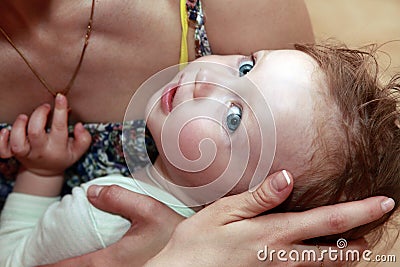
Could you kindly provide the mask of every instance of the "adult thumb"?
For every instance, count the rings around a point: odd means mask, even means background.
[[[212,204],[205,210],[203,216],[215,218],[214,219],[217,224],[225,224],[240,220],[254,217],[279,205],[289,196],[293,188],[293,177],[286,171],[284,170],[270,175],[265,180],[255,191],[247,191],[240,194],[223,198]],[[225,214],[222,217],[221,214]]]

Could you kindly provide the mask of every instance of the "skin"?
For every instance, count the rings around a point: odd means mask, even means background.
[[[259,105],[257,101],[260,92],[268,101],[274,118],[277,135],[277,143],[272,172],[284,162],[288,162],[289,171],[300,171],[306,166],[310,151],[303,146],[311,146],[312,137],[316,136],[317,130],[311,118],[319,115],[319,111],[314,109],[315,103],[323,101],[323,94],[319,94],[322,74],[316,62],[309,56],[302,52],[293,50],[277,50],[275,51],[261,51],[254,54],[254,62],[243,61],[243,56],[211,56],[200,59],[202,63],[213,63],[204,65],[191,64],[173,78],[184,86],[178,86],[172,102],[172,110],[163,110],[163,101],[154,102],[165,89],[164,87],[150,99],[148,106],[153,107],[148,118],[148,126],[154,138],[160,155],[155,164],[155,169],[168,179],[186,186],[200,186],[218,179],[227,166],[231,156],[247,163],[246,169],[243,175],[236,178],[231,176],[242,172],[235,170],[227,178],[241,180],[231,191],[231,195],[248,190],[249,182],[257,166],[259,154],[252,152],[249,160],[243,159],[242,154],[232,149],[230,139],[234,142],[247,138],[241,128],[255,129],[257,124],[250,108]],[[86,130],[82,129],[81,124],[75,126],[75,139],[68,138],[67,132],[68,104],[65,96],[57,95],[51,132],[47,135],[45,129],[50,106],[45,104],[35,110],[28,121],[28,117],[20,115],[14,123],[11,132],[4,130],[0,133],[0,150],[2,157],[16,156],[23,166],[18,175],[14,191],[37,195],[36,188],[41,191],[50,187],[48,195],[55,196],[59,194],[62,183],[62,175],[65,169],[79,158],[89,145],[90,137]],[[239,127],[233,131],[219,129],[226,126],[226,115],[222,117],[222,124],[215,126],[215,122],[205,118],[196,119],[184,125],[179,136],[179,148],[184,156],[192,160],[199,156],[197,146],[203,138],[210,138],[216,145],[218,153],[207,168],[196,172],[184,170],[169,161],[160,136],[164,124],[171,124],[179,130],[180,124],[167,121],[169,115],[179,117],[190,111],[178,108],[182,103],[189,104],[189,109],[197,108],[210,110],[216,114],[227,114],[233,105],[240,108],[242,116]],[[249,136],[250,149],[257,152],[256,148],[261,146],[256,133],[250,131]],[[234,71],[244,64],[251,64],[252,68],[246,75],[240,76]],[[52,177],[54,182],[50,184],[49,179],[43,179],[46,184],[29,177],[34,176]],[[294,151],[300,151],[302,155],[296,158],[288,150],[288,146]],[[220,101],[223,105],[201,101],[205,98]],[[214,63],[223,64],[229,68],[218,69]],[[222,83],[233,91],[223,89],[217,85]],[[225,183],[216,190],[221,191],[227,187]],[[249,80],[255,85],[254,89],[249,88]],[[290,124],[295,126],[288,131]],[[240,142],[240,151],[244,150]],[[264,119],[263,114],[259,118]]]
[[[68,104],[67,99],[61,94],[57,95],[50,131],[46,132],[47,116],[50,111],[50,105],[44,104],[35,109],[30,117],[22,114],[18,116],[13,124],[11,132],[3,128],[0,134],[0,158],[8,158],[13,156],[22,164],[18,171],[13,191],[16,192],[40,196],[49,197],[59,196],[64,182],[63,174],[65,170],[80,158],[90,145],[91,141],[91,137],[88,131],[84,129],[81,123],[76,124],[74,128],[74,137],[68,137],[68,127],[67,123],[68,113]]]
[[[310,248],[303,245],[302,240],[322,235],[327,235],[342,232],[380,217],[386,212],[393,208],[393,200],[383,197],[376,197],[358,203],[358,209],[354,213],[354,207],[357,203],[350,203],[317,209],[299,214],[273,214],[256,218],[253,217],[278,205],[288,196],[293,187],[293,177],[289,177],[289,182],[281,172],[272,175],[254,192],[248,191],[217,202],[184,223],[180,223],[179,215],[171,224],[166,224],[161,228],[155,228],[161,221],[148,219],[156,209],[165,210],[146,197],[150,204],[145,205],[157,205],[146,213],[143,207],[132,213],[123,215],[131,220],[133,226],[124,239],[107,249],[96,252],[80,258],[71,259],[60,263],[60,266],[71,266],[78,263],[82,266],[100,266],[113,263],[122,266],[141,265],[149,259],[148,266],[159,266],[169,263],[186,265],[194,259],[199,266],[214,265],[222,260],[226,262],[224,255],[233,249],[239,252],[229,259],[232,265],[239,262],[259,264],[261,262],[254,262],[256,258],[252,252],[266,244],[289,250],[295,248],[299,250]],[[52,141],[55,137],[67,139],[67,102],[64,96],[58,96],[56,103],[55,115],[50,133],[45,132],[45,124],[48,106],[43,105],[36,109],[30,119],[18,117],[9,136],[10,144],[2,137],[0,144],[0,154],[17,152],[16,156],[28,166],[28,171],[35,176],[30,179],[21,180],[19,176],[14,190],[21,190],[21,181],[29,185],[21,192],[41,195],[35,191],[36,177],[58,184],[58,179],[46,175],[56,175],[62,166],[55,164],[55,169],[48,172],[48,167],[40,164],[52,160],[56,163],[61,159],[72,159],[80,154],[88,144],[85,138],[87,132],[79,130],[80,124],[75,125],[75,137],[55,148]],[[314,69],[313,62],[302,54],[285,51],[283,55],[288,54]],[[191,238],[188,245],[187,234],[195,229],[208,234],[202,236],[197,242]],[[97,187],[96,192],[88,192],[88,196],[93,202],[101,193],[101,188]],[[241,244],[240,250],[236,245],[232,248],[221,244],[219,240],[226,240],[229,235],[229,244]],[[144,237],[146,242],[133,242],[142,246],[125,248],[128,241],[143,240]],[[128,250],[130,255],[140,255],[135,263],[128,262]],[[260,63],[251,73],[257,77],[257,68],[268,68],[267,64]],[[267,62],[277,67],[274,61],[267,61],[275,58],[270,53],[263,63]],[[130,202],[134,206],[139,205],[144,199],[136,196],[134,203]],[[108,211],[122,213],[125,207],[116,205],[117,209]],[[261,240],[257,237],[261,231],[269,238]],[[121,199],[123,196],[114,197],[112,194],[109,198]],[[31,131],[36,127],[40,128],[39,132]],[[242,234],[232,236],[231,231]],[[227,251],[221,253],[221,246]],[[187,254],[180,254],[190,248]],[[273,232],[265,233],[266,229]],[[116,254],[109,253],[118,250]],[[165,214],[164,210],[158,214]],[[265,228],[270,224],[272,228]],[[282,224],[285,228],[278,228]],[[361,248],[360,244],[355,248]],[[206,248],[201,246],[207,244]]]
[[[96,27],[91,38],[89,47],[81,70],[69,96],[72,109],[70,121],[97,122],[120,121],[128,99],[137,86],[150,75],[166,66],[177,63],[178,57],[179,37],[176,11],[170,12],[177,5],[170,5],[162,6],[157,2],[158,8],[153,10],[155,4],[150,1],[129,1],[120,3],[101,1],[97,3],[95,15]],[[29,58],[42,75],[56,88],[65,86],[76,64],[82,45],[83,28],[85,29],[90,8],[88,2],[68,1],[51,3],[42,1],[17,1],[11,3],[19,7],[19,13],[6,4],[12,1],[1,1],[0,22],[20,48]],[[204,5],[208,16],[207,29],[214,52],[218,54],[229,53],[239,53],[244,54],[264,48],[278,48],[289,47],[292,42],[312,42],[313,38],[308,18],[302,1],[251,1],[249,9],[243,9],[239,1],[216,1],[204,0]],[[4,99],[0,108],[1,121],[12,123],[19,113],[30,114],[33,109],[45,101],[51,103],[52,99],[5,40],[1,38],[0,70],[2,74],[0,78],[0,99]],[[156,12],[160,23],[146,24],[142,16]],[[158,27],[164,24],[167,30],[158,32],[156,39],[149,27]],[[229,2],[230,19],[220,16],[220,12]],[[244,40],[236,39],[242,33],[248,33],[251,38]],[[251,12],[249,16],[240,16],[241,20],[237,19],[238,12]],[[111,104],[116,108],[111,111],[100,108]],[[153,62],[145,65],[141,64],[144,58]],[[219,25],[224,25],[224,35],[220,35],[221,29]],[[125,251],[129,251],[130,242],[126,242]],[[116,251],[111,250],[109,255],[117,255]],[[62,28],[63,36],[56,35]],[[216,23],[226,19],[225,24]],[[266,8],[256,6],[265,4]],[[122,40],[131,42],[126,45]],[[145,26],[147,31],[140,31]],[[59,45],[59,37],[63,45]],[[102,255],[106,255],[105,251],[101,251]],[[194,57],[191,51],[190,59]],[[259,34],[250,34],[254,31]]]
[[[120,214],[131,221],[135,226],[117,243],[105,249],[99,251],[46,266],[52,267],[93,266],[99,267],[114,266],[141,266],[149,259],[146,266],[164,266],[168,265],[181,266],[246,266],[279,266],[280,262],[260,262],[255,255],[256,251],[268,244],[288,250],[295,249],[302,252],[304,249],[318,251],[314,245],[305,245],[300,241],[310,237],[342,232],[353,227],[367,223],[379,218],[393,207],[393,202],[384,197],[375,197],[356,202],[340,204],[328,207],[322,207],[305,212],[286,214],[274,214],[259,216],[255,219],[255,215],[278,205],[288,196],[292,189],[292,183],[282,190],[276,190],[271,182],[282,173],[274,173],[268,177],[256,191],[223,198],[210,205],[186,221],[181,217],[159,202],[147,196],[137,194],[117,186],[91,186],[88,191],[88,197],[92,204],[101,209],[110,212]],[[153,254],[136,253],[134,249],[138,243],[147,248],[153,244],[157,244],[156,248],[163,243],[166,231],[173,234],[164,249],[160,253],[152,249]],[[347,249],[363,251],[369,247],[364,240],[350,241]],[[320,266],[319,262],[291,262],[283,262],[283,266]],[[336,261],[324,261],[324,266],[343,266],[347,263]],[[168,218],[174,229],[170,231],[162,218]],[[202,232],[193,236],[188,240],[188,234]],[[321,249],[328,249],[328,246],[321,246]],[[149,231],[156,234],[146,235]],[[298,227],[300,222],[303,227]],[[153,216],[155,212],[158,216]]]
[[[264,51],[254,53],[255,60],[254,64],[249,58],[238,55],[230,56],[211,56],[200,58],[201,64],[191,64],[178,74],[171,83],[154,95],[149,102],[147,110],[148,115],[147,124],[155,140],[160,156],[156,161],[155,167],[163,176],[180,185],[189,186],[201,186],[218,179],[225,169],[229,168],[228,163],[236,158],[238,162],[247,162],[243,176],[238,176],[241,172],[236,170],[232,173],[242,179],[230,192],[232,194],[246,191],[256,168],[260,154],[257,149],[261,144],[256,118],[253,113],[258,111],[260,120],[266,120],[265,114],[253,107],[264,104],[259,101],[260,95],[268,102],[275,123],[267,127],[276,127],[276,150],[271,169],[271,173],[285,168],[297,176],[310,167],[309,162],[313,153],[312,142],[317,136],[318,130],[314,118],[323,117],[326,113],[331,114],[337,111],[326,104],[323,109],[316,109],[317,103],[324,103],[328,91],[323,74],[316,61],[306,54],[295,50],[282,50]],[[184,158],[171,163],[170,158],[175,157],[166,150],[164,143],[174,143],[174,137],[179,139],[179,150],[189,161],[207,157],[207,148],[200,153],[199,143],[207,137],[213,141],[217,150],[215,158],[210,158],[211,164],[206,168],[199,171],[184,169]],[[242,116],[239,128],[233,131],[227,129],[227,115],[231,112],[232,106],[240,107]],[[166,110],[163,100],[159,101],[159,97],[172,85],[177,84],[177,89],[172,101],[172,110]],[[238,68],[249,62],[254,66],[245,76],[239,76]],[[172,135],[162,142],[161,135],[163,129],[167,134],[175,128],[179,133],[179,138]],[[249,159],[243,156],[244,145],[242,141],[249,139],[250,154]],[[196,109],[205,110],[216,122],[207,117],[196,118]],[[240,153],[233,148],[235,142],[239,142]],[[184,124],[179,123],[179,118],[185,118],[189,123]],[[192,113],[195,120],[191,120],[185,117]],[[237,179],[230,175],[228,179]]]
[[[176,0],[122,1],[98,0],[95,6],[93,30],[81,69],[68,96],[71,111],[70,122],[111,122],[122,121],[123,115],[130,98],[140,84],[153,74],[164,68],[178,63],[181,33],[179,6]],[[47,1],[5,0],[0,2],[0,24],[11,37],[17,46],[26,56],[38,72],[44,77],[53,88],[65,88],[77,64],[82,47],[92,1]],[[220,1],[202,0],[207,18],[206,26],[212,50],[217,54],[247,54],[262,49],[290,48],[294,42],[313,42],[314,40],[309,18],[303,1],[294,0],[290,1],[255,0],[247,1],[244,9],[242,1],[224,0]],[[0,89],[0,100],[0,121],[12,123],[18,114],[29,114],[42,103],[53,103],[53,98],[27,67],[16,52],[4,38],[0,35]],[[188,40],[190,61],[194,59],[193,29],[189,27]]]

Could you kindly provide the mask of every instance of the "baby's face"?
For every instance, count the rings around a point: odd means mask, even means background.
[[[245,165],[245,169],[237,174],[241,180],[230,192],[235,193],[246,191],[259,161],[261,141],[267,150],[262,153],[271,155],[271,172],[284,168],[296,174],[296,170],[301,171],[306,165],[312,152],[310,148],[317,131],[313,121],[320,111],[315,109],[317,101],[324,101],[326,87],[323,81],[323,75],[316,62],[305,53],[293,50],[277,50],[275,51],[259,51],[252,57],[236,56],[211,56],[200,58],[180,72],[171,83],[162,88],[150,101],[147,110],[147,125],[153,135],[162,160],[165,173],[177,184],[187,186],[202,186],[219,178],[226,170],[228,165]],[[273,120],[266,113],[260,116],[260,112],[272,112]],[[268,102],[270,108],[267,108],[264,101]],[[217,153],[207,153],[214,150]],[[200,61],[205,63],[195,64]]]

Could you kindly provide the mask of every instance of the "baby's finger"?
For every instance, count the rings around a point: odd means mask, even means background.
[[[89,147],[91,142],[91,136],[89,132],[85,129],[81,123],[77,123],[74,128],[74,138],[70,140],[71,152],[72,150],[74,161],[78,160],[86,151]]]
[[[47,139],[46,129],[47,117],[50,111],[50,105],[48,104],[42,104],[44,105],[39,106],[32,114],[29,120],[28,127],[28,137],[31,147],[40,147],[42,146],[46,143]]]
[[[55,107],[54,109],[52,122],[50,134],[50,138],[54,139],[54,141],[58,144],[67,145],[68,137],[68,105],[67,100],[65,96],[61,94],[57,94],[55,101]]]
[[[14,155],[18,157],[22,157],[26,156],[29,152],[30,150],[30,146],[28,141],[26,137],[26,129],[28,121],[28,117],[26,115],[22,114],[17,117],[17,118],[13,124],[10,136],[10,145],[11,151]]]
[[[13,156],[9,144],[9,130],[5,128],[3,128],[0,132],[0,158],[9,158]]]

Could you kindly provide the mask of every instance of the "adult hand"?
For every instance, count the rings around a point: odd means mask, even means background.
[[[180,223],[182,218],[164,205],[151,198],[131,192],[116,186],[104,187],[99,194],[94,193],[101,188],[93,186],[88,191],[90,201],[96,206],[107,211],[120,214],[134,222],[131,230],[117,243],[105,249],[56,264],[47,266],[59,267],[76,266],[137,266],[142,265],[142,261],[136,262],[141,255],[137,251],[144,247],[140,253],[148,249],[150,244],[159,242],[154,238],[166,231],[168,236],[172,231],[172,225],[179,223],[166,247],[156,256],[146,263],[146,266],[254,266],[264,265],[271,266],[275,265],[296,266],[320,266],[321,262],[279,262],[275,256],[274,261],[260,261],[257,257],[264,257],[259,252],[265,248],[290,251],[295,249],[301,253],[304,250],[314,250],[318,255],[319,251],[316,246],[305,245],[301,241],[313,237],[340,233],[352,228],[375,220],[391,209],[393,203],[385,197],[374,197],[361,201],[322,207],[305,212],[293,213],[272,214],[256,217],[255,216],[276,206],[285,200],[292,190],[293,180],[290,176],[289,186],[282,173],[275,173],[267,178],[261,186],[254,192],[247,192],[234,196],[226,197],[210,205],[194,216]],[[366,248],[366,243],[362,241],[350,243],[347,249],[356,249],[362,251]],[[324,266],[330,266],[341,265],[341,262],[324,261]],[[147,241],[149,237],[151,242],[142,244],[137,242]],[[321,250],[328,249],[324,245]]]
[[[385,197],[374,197],[360,201],[317,208],[305,212],[272,214],[255,217],[261,213],[271,209],[278,205],[287,198],[292,189],[293,183],[292,177],[289,184],[286,183],[284,172],[272,174],[255,192],[245,192],[241,194],[224,198],[204,209],[192,217],[179,224],[166,247],[154,258],[144,266],[190,266],[242,266],[342,266],[345,262],[331,261],[326,253],[323,262],[317,260],[305,261],[290,261],[289,252],[296,249],[300,254],[305,250],[315,251],[317,258],[321,255],[320,250],[328,250],[328,246],[305,245],[302,241],[310,238],[341,233],[358,226],[376,220],[393,208],[394,201]],[[357,250],[361,252],[365,250],[367,245],[363,239],[350,243],[347,249]],[[277,253],[280,249],[286,251],[286,255],[279,255],[284,260],[279,260]],[[337,249],[336,244],[332,244],[332,249]],[[275,250],[275,254],[270,254],[271,250]]]
[[[167,243],[176,227],[184,218],[173,211],[173,210],[151,197],[132,192],[116,185],[102,187],[93,185],[89,187],[87,194],[91,203],[98,208],[111,213],[118,214],[131,221],[132,225],[130,229],[121,240],[107,248],[78,257],[65,260],[56,264],[44,265],[47,267],[87,267],[91,266],[102,267],[107,267],[142,266],[148,260],[157,254]]]

